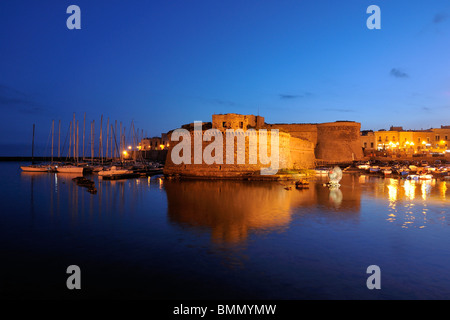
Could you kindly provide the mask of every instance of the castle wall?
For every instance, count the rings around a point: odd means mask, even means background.
[[[282,131],[290,133],[292,137],[305,139],[311,142],[315,145],[317,144],[317,135],[318,133],[316,124],[265,124],[264,128],[271,129],[278,129]]]
[[[237,132],[234,137],[223,134],[223,146],[222,163],[207,164],[203,153],[202,163],[195,164],[195,153],[194,138],[202,133],[192,131],[189,133],[191,144],[191,149],[190,163],[174,164],[172,154],[174,148],[182,141],[171,141],[164,169],[164,173],[170,175],[177,175],[189,177],[204,177],[233,178],[244,177],[252,175],[260,175],[261,169],[270,167],[272,163],[263,163],[259,155],[260,149],[260,138],[257,131],[252,133],[243,131]],[[273,166],[274,169],[311,168],[314,164],[314,150],[311,143],[301,139],[293,138],[287,133],[279,132],[279,149],[278,168]],[[226,157],[227,147],[227,139],[235,139],[233,164],[228,162]],[[250,160],[250,155],[253,150],[250,146],[250,139],[252,137],[247,135],[253,135],[257,142],[256,155],[256,162],[253,164]],[[271,150],[271,138],[269,130],[266,142],[268,157],[272,157]],[[202,153],[215,140],[212,137],[211,141],[201,141],[201,147]],[[242,151],[246,160],[243,164],[238,163],[238,156]],[[238,143],[238,136],[246,141],[244,144]],[[203,137],[208,134],[208,131],[203,131]]]
[[[273,169],[298,169],[313,168],[316,160],[323,160],[329,162],[347,162],[362,159],[363,155],[360,134],[360,123],[345,121],[317,124],[265,124],[263,117],[251,115],[227,114],[223,115],[213,115],[212,127],[220,133],[223,139],[221,163],[206,163],[204,156],[205,151],[211,152],[214,137],[209,141],[203,141],[203,136],[213,134],[204,126],[202,131],[194,131],[192,126],[188,127],[191,144],[190,163],[176,164],[172,161],[172,150],[181,142],[171,141],[164,170],[164,174],[197,177],[233,178],[260,175],[261,169],[270,167],[270,163],[262,163],[259,154],[259,130],[266,129],[269,134],[273,129],[277,129],[279,133],[279,153],[278,166]],[[231,139],[225,132],[229,129],[233,129],[236,135],[233,164],[228,162],[226,157],[227,139]],[[249,138],[253,135],[257,135],[257,151],[252,153],[257,154],[257,162],[250,161],[250,145]],[[195,163],[195,142],[200,137],[201,143],[202,163]],[[245,156],[245,163],[237,163],[238,156],[242,151]],[[266,143],[270,158],[271,140],[269,135]],[[240,146],[238,137],[245,139],[244,145]],[[247,130],[247,128],[257,128],[257,130]]]
[[[212,117],[212,127],[220,130],[233,129],[241,129],[246,130],[252,128],[257,129],[261,128],[264,124],[264,117],[252,115],[247,115],[235,114],[232,113],[228,114],[214,114]]]
[[[315,150],[315,158],[331,162],[344,162],[361,159],[363,155],[361,144],[360,129],[360,124],[355,122],[344,121],[327,123],[317,124],[266,124],[264,128],[277,129],[290,133],[292,137],[304,139],[312,143]],[[294,156],[294,158],[298,158],[300,162],[302,157],[309,156],[307,153]],[[309,163],[309,159],[304,161]]]
[[[291,162],[288,168],[297,169],[306,169],[313,168],[315,163],[314,144],[304,139],[292,137],[290,139],[290,150]]]
[[[361,123],[351,122],[335,122],[331,123],[327,123],[317,124],[317,128],[318,136],[316,148],[316,159],[337,162],[344,162],[362,159],[363,157],[363,153],[361,145],[360,131]]]

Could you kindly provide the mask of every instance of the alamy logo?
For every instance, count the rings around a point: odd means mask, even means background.
[[[81,29],[81,10],[79,6],[75,5],[69,5],[71,6],[67,7],[66,13],[71,15],[67,18],[66,23],[67,28],[70,30],[77,29]]]
[[[368,278],[366,282],[367,288],[371,290],[376,289],[381,289],[381,271],[379,266],[375,265],[372,265],[367,268],[366,272],[367,274],[371,274]]]
[[[238,130],[228,129],[225,132],[225,154],[224,151],[224,139],[223,132],[217,129],[210,129],[203,131],[202,126],[202,122],[196,121],[194,125],[193,138],[191,138],[191,132],[185,129],[175,129],[171,136],[171,141],[180,141],[172,148],[171,155],[171,159],[174,164],[202,164],[203,162],[208,165],[224,163],[224,153],[225,155],[225,164],[235,164],[235,150],[236,152],[236,164],[241,165],[247,164],[252,165],[260,164],[261,166],[268,165],[267,167],[261,167],[260,171],[261,175],[273,175],[277,173],[279,168],[279,133],[278,129],[273,129],[269,130],[263,129],[258,130],[252,129],[247,130],[237,129]],[[213,141],[203,148],[203,141]],[[246,149],[248,145],[248,160],[246,163]],[[268,151],[270,144],[270,156]]]
[[[76,289],[81,289],[81,271],[78,265],[71,265],[67,268],[66,272],[67,274],[71,274],[68,278],[66,282],[66,284],[67,288],[71,290]]]
[[[371,15],[367,20],[366,24],[368,29],[372,30],[375,29],[381,29],[381,10],[379,6],[375,5],[370,5],[367,9],[366,13]]]

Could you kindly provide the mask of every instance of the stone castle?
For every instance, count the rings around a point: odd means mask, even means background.
[[[293,170],[314,168],[317,163],[343,163],[361,159],[363,155],[360,138],[360,123],[349,121],[339,121],[330,123],[310,124],[267,124],[262,116],[234,114],[214,114],[211,122],[201,124],[202,130],[194,132],[194,123],[182,126],[190,135],[191,141],[197,138],[201,145],[202,151],[215,140],[205,136],[213,129],[223,133],[230,129],[235,130],[236,134],[232,137],[233,141],[238,140],[240,135],[245,143],[234,148],[234,162],[226,161],[225,151],[220,157],[224,159],[218,163],[207,164],[203,158],[200,163],[194,159],[194,145],[190,152],[191,161],[187,163],[174,163],[172,156],[172,150],[181,142],[172,140],[172,131],[168,133],[170,144],[165,164],[164,175],[177,175],[186,177],[221,178],[244,178],[250,175],[259,175],[260,170],[268,165],[258,158],[253,162],[249,161],[251,147],[250,143],[251,135],[260,130],[267,130],[268,134],[267,144],[268,156],[270,152],[271,144],[270,133],[272,129],[277,129],[279,138],[279,170]],[[245,163],[239,162],[238,158],[245,153]],[[225,137],[222,142],[225,150],[226,140],[231,138]],[[257,140],[258,150],[260,147],[259,140]],[[203,136],[196,137],[199,133]]]

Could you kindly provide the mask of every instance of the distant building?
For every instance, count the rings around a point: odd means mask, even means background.
[[[366,131],[361,131],[361,141],[362,147],[364,151],[375,151],[376,149],[376,141],[374,132],[371,130],[364,130]]]
[[[158,150],[164,150],[168,148],[169,146],[169,142],[167,134],[163,133],[161,137],[143,138],[139,144],[139,150],[143,151]]]
[[[396,153],[414,154],[419,153],[428,153],[432,152],[437,153],[444,153],[449,149],[450,143],[450,126],[441,126],[441,128],[433,128],[426,130],[404,130],[403,127],[391,127],[390,130],[386,130],[380,129],[372,134],[367,131],[361,131],[361,143],[365,153],[375,151],[382,151]]]

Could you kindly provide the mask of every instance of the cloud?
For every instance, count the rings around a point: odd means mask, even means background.
[[[5,85],[0,84],[0,108],[5,109],[19,111],[20,113],[31,114],[37,114],[42,112],[43,110],[41,106],[30,98],[31,97],[27,94]]]
[[[447,14],[443,13],[438,13],[434,16],[433,21],[433,23],[437,24],[442,22],[446,20],[448,18]]]
[[[219,105],[230,106],[236,106],[237,104],[235,102],[227,100],[217,99],[210,99],[211,102]]]
[[[409,78],[410,76],[408,74],[401,70],[396,68],[393,68],[392,70],[391,68],[390,75],[397,78]]]
[[[351,109],[335,108],[325,108],[327,109],[323,109],[323,111],[333,112],[337,112],[348,113],[355,112],[355,110]]]
[[[279,94],[279,98],[283,100],[288,100],[302,98],[309,97],[313,95],[309,92],[305,92],[305,93],[293,95],[294,94]]]

